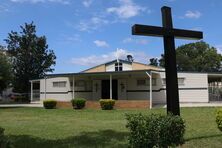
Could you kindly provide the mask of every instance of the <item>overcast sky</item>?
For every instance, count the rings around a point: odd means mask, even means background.
[[[131,28],[134,23],[160,26],[162,25],[160,8],[165,5],[172,8],[174,28],[199,30],[204,32],[204,40],[217,48],[220,53],[222,50],[222,21],[221,17],[222,13],[222,0],[144,0],[59,0],[0,0],[0,44],[5,45],[4,39],[11,30],[16,31],[20,31],[19,25],[24,25],[25,22],[29,23],[33,20],[37,28],[37,35],[46,35],[49,48],[54,50],[57,57],[55,69],[54,73],[74,72],[78,72],[90,67],[115,59],[117,54],[125,60],[127,54],[132,54],[135,60],[139,62],[148,63],[149,58],[158,57],[163,53],[163,43],[162,38],[135,36],[131,36]],[[180,40],[176,40],[176,46],[195,41]],[[118,47],[119,49],[118,54],[116,53]]]

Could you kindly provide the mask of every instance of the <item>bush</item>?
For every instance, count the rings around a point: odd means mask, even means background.
[[[128,114],[126,115],[127,123],[126,127],[130,130],[129,141],[130,146],[134,148],[141,147],[160,147],[177,146],[183,144],[184,142],[185,124],[183,120],[180,116],[176,116],[168,115],[166,116],[154,114],[149,115],[135,114]]]
[[[216,122],[220,131],[222,131],[222,109],[218,109],[220,110],[217,110],[216,117]]]
[[[86,100],[82,98],[78,98],[76,99],[72,99],[71,101],[73,108],[77,109],[81,109],[85,107]]]
[[[48,99],[46,100],[44,100],[43,103],[45,109],[52,109],[56,108],[57,101],[56,100]]]
[[[115,100],[109,99],[100,99],[100,102],[99,100],[101,108],[104,110],[112,110],[115,104]]]
[[[4,129],[0,127],[0,148],[9,148],[13,146],[11,145],[10,144],[10,143],[6,137],[5,137],[4,133]]]

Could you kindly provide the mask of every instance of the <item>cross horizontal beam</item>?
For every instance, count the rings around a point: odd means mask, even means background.
[[[203,37],[203,33],[199,31],[186,30],[180,29],[169,29],[162,27],[151,26],[145,25],[135,24],[132,28],[132,34],[135,35],[153,36],[156,37],[170,36],[174,36],[175,38],[190,39],[192,40],[197,39],[202,39]]]

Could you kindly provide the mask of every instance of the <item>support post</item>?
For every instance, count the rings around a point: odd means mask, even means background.
[[[31,103],[33,100],[33,81],[31,81]]]
[[[152,109],[152,72],[150,72],[150,75],[147,71],[146,74],[148,75],[149,79],[150,83],[149,81],[150,89],[149,87],[150,91],[149,90],[150,94],[149,92],[150,102],[150,109]]]
[[[46,100],[46,93],[47,89],[46,91],[47,81],[47,77],[45,77],[45,93],[44,91],[45,98]]]
[[[150,72],[150,110],[152,107],[152,72]]]
[[[110,73],[110,99],[112,99],[112,75]]]
[[[72,80],[72,84],[73,82],[72,89],[72,93],[73,91],[72,95],[72,99],[75,99],[75,77],[73,75]]]

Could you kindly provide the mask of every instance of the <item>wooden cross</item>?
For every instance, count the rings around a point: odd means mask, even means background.
[[[162,14],[162,21],[163,27],[150,26],[144,25],[135,24],[132,28],[132,34],[135,35],[154,36],[159,37],[163,37],[164,45],[165,64],[166,82],[166,88],[167,108],[167,113],[171,113],[174,115],[180,115],[179,99],[178,86],[177,70],[176,63],[175,39],[175,38],[196,39],[202,39],[203,37],[203,33],[198,31],[185,30],[181,29],[175,29],[174,30],[172,21],[171,8],[165,6],[161,8]]]

